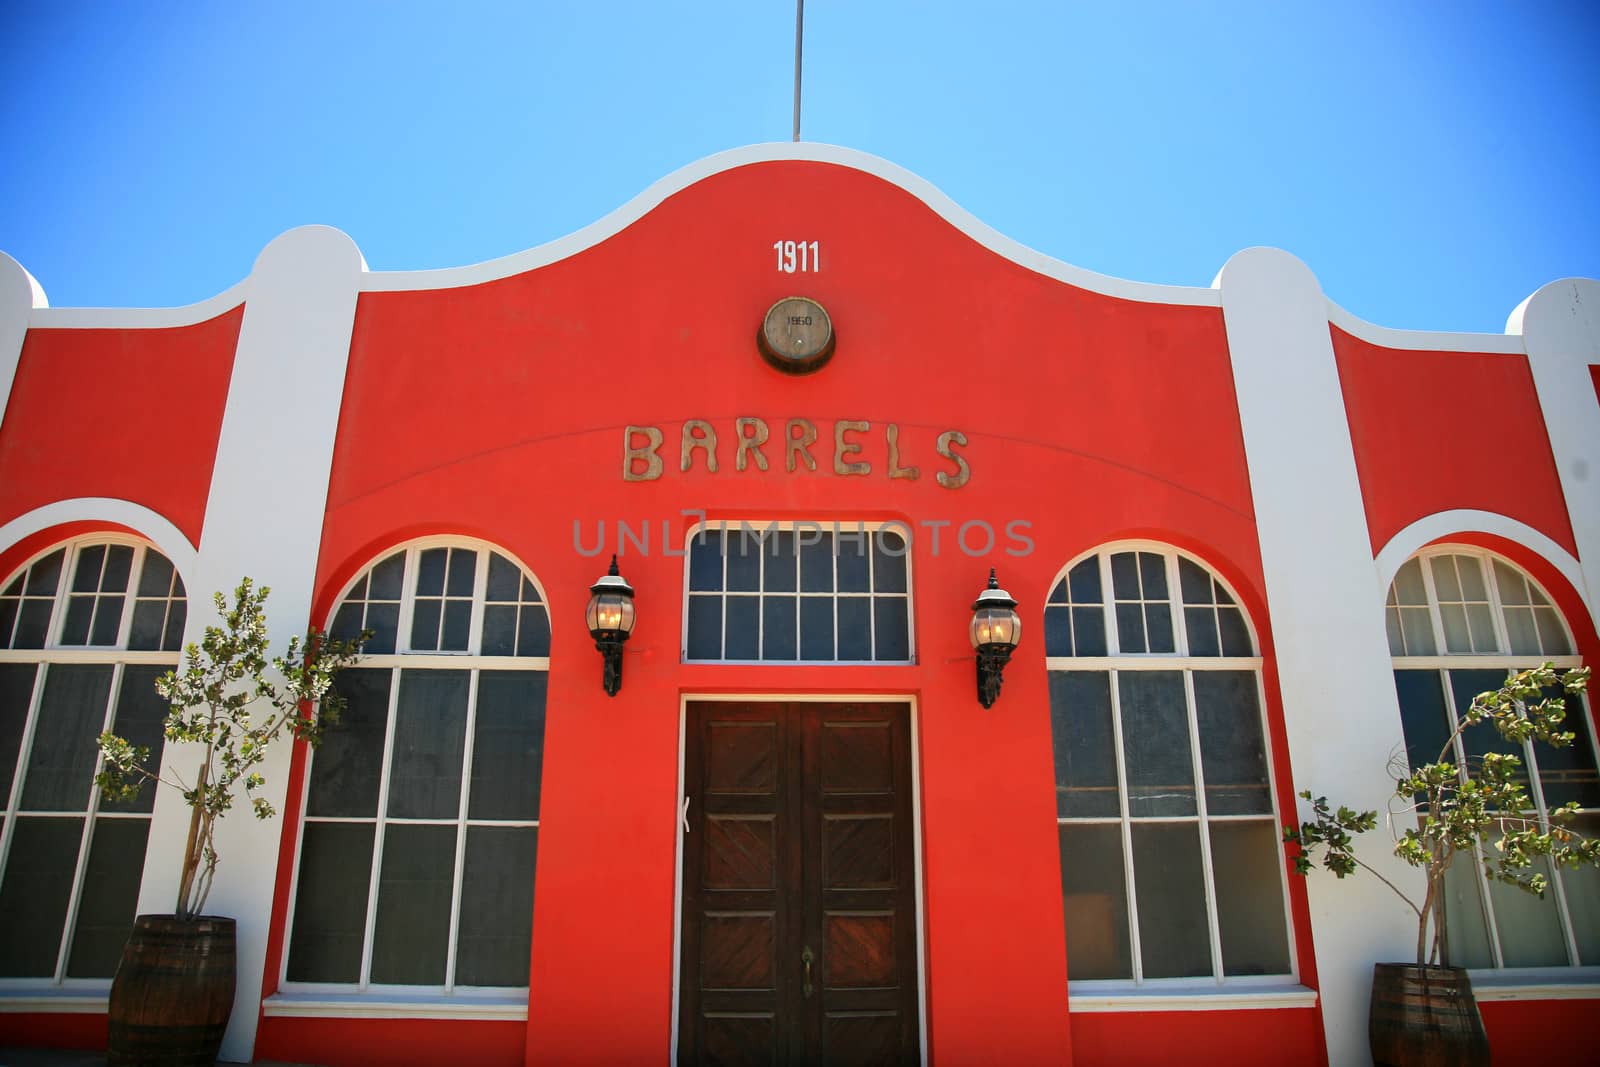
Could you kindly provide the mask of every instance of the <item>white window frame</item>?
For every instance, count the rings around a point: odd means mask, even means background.
[[[1277,975],[1227,976],[1224,970],[1209,825],[1222,822],[1256,822],[1280,828],[1273,734],[1268,715],[1261,656],[1194,656],[1190,654],[1178,560],[1185,559],[1204,570],[1234,600],[1255,650],[1261,648],[1256,627],[1236,590],[1205,560],[1164,543],[1141,540],[1104,544],[1079,554],[1058,571],[1048,587],[1045,607],[1051,607],[1049,596],[1083,560],[1098,554],[1107,657],[1047,656],[1046,671],[1108,673],[1119,814],[1115,816],[1057,817],[1057,826],[1112,825],[1120,828],[1132,978],[1069,980],[1069,993],[1077,1010],[1166,1010],[1173,1006],[1150,999],[1168,993],[1180,996],[1199,994],[1228,1002],[1216,1005],[1241,1008],[1302,1006],[1306,994],[1299,989],[1298,955],[1286,863],[1277,865],[1289,970]],[[1132,845],[1133,822],[1194,825],[1198,826],[1212,971],[1210,976],[1150,979],[1144,977]],[[1196,807],[1195,815],[1134,818],[1130,815],[1118,676],[1123,671],[1182,671]],[[1215,816],[1208,813],[1193,677],[1196,670],[1253,672],[1271,813]],[[1110,556],[1126,552],[1159,554],[1163,557],[1174,636],[1173,653],[1121,653]]]
[[[0,831],[0,885],[4,880],[18,817],[83,818],[84,824],[52,976],[0,977],[0,994],[46,989],[96,994],[109,991],[112,978],[71,978],[67,974],[95,824],[98,819],[153,820],[153,813],[100,811],[101,793],[91,782],[89,801],[85,809],[73,811],[20,811],[20,805],[50,665],[109,664],[113,669],[101,732],[114,729],[125,667],[132,665],[179,667],[181,651],[130,651],[127,646],[147,554],[163,555],[153,544],[140,538],[114,533],[93,533],[50,544],[13,569],[0,584],[2,591],[32,565],[59,550],[65,553],[53,598],[46,640],[43,649],[0,649],[0,663],[36,664],[33,688],[17,756],[9,795],[4,798],[4,824]],[[73,577],[81,553],[88,548],[122,546],[134,549],[115,645],[61,644]],[[103,771],[104,756],[96,754],[93,776]],[[187,601],[188,583],[182,583]],[[169,559],[175,574],[178,566]]]
[[[362,655],[356,669],[389,669],[390,683],[376,813],[372,816],[310,816],[306,812],[316,752],[309,753],[301,784],[300,811],[279,971],[279,988],[284,995],[267,1001],[267,1015],[328,1016],[524,1018],[528,987],[470,986],[455,983],[467,832],[473,826],[539,829],[542,820],[477,820],[468,818],[479,679],[482,670],[549,672],[550,656],[483,655],[480,651],[490,553],[512,562],[536,589],[547,615],[553,618],[547,593],[533,570],[512,553],[493,543],[469,538],[438,536],[415,540],[377,553],[350,578],[331,608],[325,626],[329,627],[356,584],[399,551],[405,554],[395,654]],[[386,826],[391,825],[453,825],[457,829],[444,984],[431,986],[375,983],[370,981]],[[288,971],[302,862],[304,830],[309,822],[375,826],[359,978],[353,983],[290,981]],[[394,738],[402,670],[470,670],[457,818],[394,818],[387,815]],[[410,639],[421,552],[436,548],[463,548],[477,552],[468,648],[464,651],[411,650]],[[453,1008],[441,1012],[435,1002],[440,998],[458,998]]]
[[[1455,689],[1449,673],[1453,670],[1521,670],[1547,661],[1560,670],[1582,666],[1580,655],[1512,654],[1495,565],[1497,561],[1517,573],[1554,608],[1569,648],[1577,647],[1570,625],[1555,598],[1526,568],[1500,553],[1461,543],[1432,544],[1408,557],[1405,564],[1418,559],[1427,595],[1427,605],[1437,650],[1447,648],[1431,559],[1443,556],[1465,556],[1478,561],[1488,594],[1496,647],[1494,653],[1441,653],[1430,656],[1391,656],[1392,671],[1434,671],[1439,677],[1449,730],[1454,731],[1459,724]],[[1569,963],[1534,967],[1506,967],[1481,845],[1474,847],[1472,859],[1493,967],[1472,969],[1471,973],[1492,981],[1504,977],[1516,978],[1582,975],[1600,977],[1600,961],[1581,963],[1560,868],[1551,868],[1551,893]],[[1548,807],[1543,795],[1535,747],[1531,740],[1523,743],[1523,761],[1529,777],[1529,791],[1542,825],[1549,826]],[[1585,731],[1598,762],[1600,751],[1586,695],[1577,697],[1577,707],[1569,707],[1566,723],[1570,729]],[[1453,742],[1458,765],[1464,765],[1466,751],[1459,736]],[[1385,592],[1385,611],[1399,571]],[[1599,807],[1579,809],[1583,814],[1600,816]]]
[[[910,523],[901,521],[727,519],[696,523],[686,532],[683,555],[683,610],[680,646],[680,663],[694,665],[754,665],[780,667],[885,666],[908,666],[917,663],[914,602],[913,535]],[[693,659],[689,657],[689,609],[691,597],[714,597],[721,598],[723,627],[720,648],[726,649],[726,601],[729,596],[752,596],[762,605],[767,597],[796,597],[796,659]],[[907,660],[839,659],[837,614],[835,610],[834,659],[798,659],[801,636],[800,602],[805,599],[826,599],[836,604],[842,598],[868,601],[869,645],[876,656],[876,613],[869,608],[879,599],[903,599],[907,605]],[[827,592],[800,592],[797,581],[795,590],[768,592],[765,587],[766,537],[774,533],[801,530],[814,530],[834,537],[834,589]],[[703,533],[740,534],[748,531],[761,541],[761,576],[756,590],[727,590],[727,541],[724,540],[722,587],[719,591],[691,591],[690,548]],[[839,546],[841,537],[870,536],[886,528],[902,533],[906,549],[900,556],[906,567],[906,588],[904,592],[875,592],[875,553],[867,550],[869,592],[840,592],[837,587]],[[762,648],[764,609],[758,606],[756,648]]]

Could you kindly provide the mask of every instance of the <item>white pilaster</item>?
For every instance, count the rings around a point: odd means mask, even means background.
[[[272,588],[267,611],[273,650],[278,651],[307,626],[357,295],[366,264],[349,236],[326,226],[306,226],[282,234],[263,250],[245,287],[246,303],[220,435],[190,600],[185,643],[200,640],[204,626],[217,620],[210,597],[219,590],[229,595],[244,575]],[[282,823],[255,820],[243,804],[218,823],[218,875],[205,911],[237,919],[239,961],[235,1007],[221,1054],[223,1060],[249,1062],[253,1050]],[[139,904],[140,912],[172,911],[190,812],[175,791],[164,791],[157,801]],[[260,770],[268,782],[263,794],[282,813],[291,755],[287,743],[280,745]],[[169,747],[165,763],[193,781],[192,753]]]
[[[1300,260],[1275,248],[1251,248],[1233,255],[1218,276],[1252,489],[1294,784],[1341,805],[1382,809],[1394,786],[1385,771],[1391,753],[1404,747],[1382,613],[1384,592],[1376,578],[1362,498],[1329,330],[1327,301],[1315,277]],[[1404,905],[1376,880],[1360,872],[1341,881],[1322,871],[1310,877],[1307,886],[1329,1061],[1334,1067],[1369,1063],[1367,1024],[1373,962],[1414,958],[1415,925]],[[1393,858],[1381,829],[1359,845],[1360,856],[1402,886],[1420,885],[1420,875]]]
[[[31,313],[34,308],[47,306],[44,292],[35,279],[12,257],[0,251],[0,424],[3,422]]]
[[[1600,280],[1566,279],[1545,285],[1526,300],[1509,316],[1507,334],[1522,334],[1573,530],[1585,586],[1578,587],[1593,620],[1600,626],[1600,496],[1600,404],[1588,366],[1600,363]]]

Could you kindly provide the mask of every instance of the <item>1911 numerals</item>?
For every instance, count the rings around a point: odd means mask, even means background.
[[[820,271],[820,243],[816,241],[780,241],[773,242],[772,248],[776,254],[778,271],[784,273],[814,273]]]

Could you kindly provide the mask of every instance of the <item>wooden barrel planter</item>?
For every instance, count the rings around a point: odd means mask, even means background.
[[[112,984],[109,1005],[108,1067],[211,1067],[216,1059],[233,1005],[236,976],[236,927],[234,919],[205,916],[183,922],[170,915],[138,916]]]
[[[1479,1067],[1490,1063],[1489,1043],[1466,970],[1462,968],[1381,963],[1375,964],[1369,1023],[1369,1040],[1376,1067]]]

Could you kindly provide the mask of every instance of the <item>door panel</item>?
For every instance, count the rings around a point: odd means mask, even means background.
[[[691,809],[685,838],[679,1062],[733,1064],[913,1064],[918,1062],[915,904],[909,722],[905,705],[701,703],[689,705],[685,781]]]

